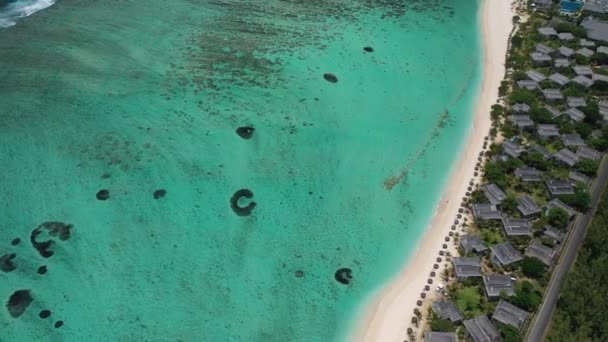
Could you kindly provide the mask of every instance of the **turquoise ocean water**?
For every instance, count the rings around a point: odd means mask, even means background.
[[[404,1],[155,0],[107,1],[63,0],[0,31],[0,254],[15,253],[15,271],[0,273],[0,294],[6,301],[15,290],[30,289],[33,300],[22,315],[15,319],[4,309],[0,315],[0,341],[340,341],[366,297],[397,271],[423,233],[471,120],[471,107],[479,85],[480,50],[477,23],[478,0]],[[30,233],[47,220],[73,224],[69,240],[51,236],[53,256],[44,259],[31,247]],[[229,205],[232,194],[243,187],[252,190],[257,205],[250,216],[236,216]],[[333,279],[335,270],[345,267],[352,269],[352,282],[346,286]],[[247,141],[234,132],[241,125],[255,126],[254,136]],[[96,200],[96,192],[106,188],[111,196],[105,201]],[[338,83],[324,81],[323,73],[335,73]],[[37,317],[44,308],[53,312],[47,320]],[[155,200],[153,192],[166,189],[166,195]],[[47,265],[47,274],[36,273],[41,265]],[[48,239],[45,231],[35,239],[39,242]],[[58,319],[65,325],[53,328]]]

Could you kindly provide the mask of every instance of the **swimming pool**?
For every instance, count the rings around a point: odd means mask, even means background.
[[[561,1],[560,6],[560,12],[564,12],[570,14],[577,12],[582,6],[583,4],[582,2],[574,1]]]

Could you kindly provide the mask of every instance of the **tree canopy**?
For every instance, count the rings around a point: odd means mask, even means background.
[[[543,277],[546,271],[545,268],[545,264],[538,259],[533,257],[525,257],[521,263],[522,271],[524,275],[530,278],[537,279]]]
[[[549,210],[548,217],[548,223],[552,226],[559,229],[565,229],[570,221],[568,212],[558,207],[554,207]]]

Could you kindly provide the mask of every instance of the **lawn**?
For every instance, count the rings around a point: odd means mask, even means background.
[[[480,238],[489,245],[493,245],[504,241],[504,239],[501,233],[497,231],[495,231],[488,229],[481,229],[479,230],[480,236]]]
[[[481,295],[477,287],[465,287],[460,289],[456,290],[454,296],[456,305],[460,311],[464,314],[465,318],[469,319],[475,317],[485,314],[482,310],[481,301]]]

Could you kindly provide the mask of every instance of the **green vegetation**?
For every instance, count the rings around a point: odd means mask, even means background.
[[[591,203],[591,198],[589,192],[585,189],[579,187],[575,189],[575,193],[571,195],[565,195],[560,197],[561,200],[572,207],[581,212],[586,212],[590,209]]]
[[[456,290],[453,294],[456,305],[458,309],[462,312],[466,319],[472,318],[484,314],[482,310],[482,298],[478,287],[463,287]]]
[[[522,273],[527,277],[535,279],[538,279],[544,276],[545,272],[545,264],[540,261],[539,259],[531,257],[525,257],[523,260],[521,265],[522,269]]]
[[[608,242],[608,189],[606,189],[578,255],[575,264],[566,277],[551,325],[551,331],[547,341],[553,342],[570,341],[608,341],[608,310],[606,310],[606,298],[608,298]]]
[[[542,300],[542,293],[536,289],[532,283],[527,281],[523,281],[516,286],[516,296],[506,299],[511,303],[529,312],[532,312],[536,310],[540,304]]]
[[[511,326],[506,325],[502,325],[500,329],[500,334],[503,340],[503,342],[520,342],[522,339],[517,329]]]
[[[431,331],[444,332],[454,332],[456,328],[455,327],[454,325],[450,320],[446,319],[435,319],[437,320],[433,320],[430,324]]]
[[[557,207],[553,207],[555,208],[550,209],[548,215],[547,214],[548,222],[549,224],[554,227],[560,229],[565,229],[570,221],[568,212],[567,212],[563,209]]]

